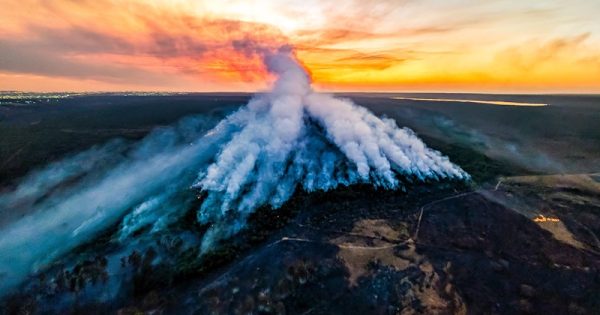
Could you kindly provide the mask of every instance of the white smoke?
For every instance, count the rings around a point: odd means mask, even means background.
[[[206,234],[204,247],[210,247],[213,237],[220,238],[229,236],[244,226],[246,216],[260,205],[269,204],[275,209],[288,199],[298,184],[308,191],[331,189],[340,184],[346,185],[358,182],[366,182],[392,189],[398,186],[396,174],[411,176],[419,179],[468,178],[467,174],[438,152],[430,149],[410,130],[398,128],[393,120],[379,118],[348,100],[336,98],[330,95],[315,93],[311,88],[310,77],[296,59],[291,50],[285,47],[273,53],[262,52],[267,69],[278,77],[271,92],[257,97],[244,108],[233,114],[220,124],[237,130],[228,142],[224,144],[215,162],[201,172],[195,186],[207,192],[208,196],[199,213],[201,223],[216,223]],[[227,216],[237,218],[232,222],[222,220]]]
[[[0,212],[20,211],[19,205],[26,204],[31,206],[24,217],[0,227],[0,296],[19,283],[29,274],[43,268],[72,249],[90,240],[105,229],[117,223],[130,209],[151,199],[166,194],[166,188],[174,185],[185,190],[196,175],[192,170],[206,164],[216,152],[214,145],[223,141],[216,135],[200,137],[207,127],[215,124],[202,118],[186,118],[174,127],[155,131],[107,168],[93,169],[83,166],[89,164],[91,160],[102,165],[92,158],[90,153],[108,157],[112,153],[117,155],[125,150],[116,150],[112,143],[103,147],[93,149],[56,163],[27,177],[12,193],[0,197]],[[83,172],[91,173],[72,184],[73,176]],[[174,203],[171,208],[176,216],[178,208]],[[62,189],[55,188],[64,185]]]
[[[181,193],[193,186],[206,192],[206,198],[198,212],[198,220],[211,226],[204,236],[202,250],[209,250],[216,241],[230,236],[243,228],[248,214],[266,204],[278,209],[299,186],[308,191],[333,189],[338,186],[361,182],[392,189],[399,187],[398,176],[434,180],[446,178],[467,179],[468,175],[438,152],[430,149],[409,129],[399,128],[393,120],[381,119],[350,101],[312,91],[309,76],[288,47],[273,51],[261,51],[267,69],[278,77],[271,92],[256,97],[247,105],[229,116],[202,137],[205,122],[189,119],[172,128],[154,132],[110,168],[94,173],[92,169],[102,164],[98,158],[110,156],[110,151],[95,149],[58,163],[30,176],[13,192],[0,197],[0,210],[9,212],[11,206],[27,204],[31,208],[26,216],[0,228],[0,291],[4,291],[22,281],[25,277],[120,221],[118,240],[125,243],[137,231],[147,227],[151,233],[161,231],[183,215],[190,198],[181,198]],[[53,188],[75,178],[69,189],[57,191]],[[78,180],[77,174],[95,173]]]

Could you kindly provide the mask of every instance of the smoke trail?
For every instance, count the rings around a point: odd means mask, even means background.
[[[271,92],[253,99],[247,106],[230,116],[223,124],[239,129],[229,142],[223,144],[216,161],[200,174],[195,186],[207,192],[208,196],[199,212],[199,221],[214,224],[205,237],[203,248],[210,247],[213,240],[229,236],[244,226],[246,216],[259,205],[268,204],[276,208],[288,199],[298,183],[309,191],[317,189],[328,190],[340,184],[345,185],[358,182],[370,182],[374,185],[395,189],[398,185],[396,174],[415,176],[420,179],[460,178],[467,179],[468,175],[438,152],[429,149],[410,129],[399,129],[393,120],[380,119],[365,109],[354,104],[350,101],[312,92],[309,76],[288,47],[284,47],[273,53],[261,51],[267,69],[278,77]],[[223,221],[224,217],[235,218]]]
[[[96,172],[108,165],[113,164],[120,158],[122,153],[126,150],[126,144],[120,140],[115,140],[101,146],[95,146],[88,150],[80,153],[72,157],[67,158],[59,162],[51,163],[43,169],[32,173],[23,179],[17,188],[10,194],[0,195],[0,205],[2,205],[2,209],[10,209],[10,211],[0,211],[0,226],[8,222],[13,217],[23,215],[30,211],[35,203],[52,191],[57,192],[61,187],[65,183],[73,180],[91,172]]]
[[[210,250],[217,240],[231,236],[244,227],[247,216],[259,206],[268,205],[277,208],[287,201],[299,186],[308,191],[333,189],[338,186],[361,182],[392,189],[398,187],[397,175],[419,179],[468,178],[467,174],[438,152],[430,149],[409,129],[399,128],[393,120],[379,118],[348,100],[313,92],[309,75],[296,59],[291,49],[284,47],[278,50],[259,50],[267,68],[277,79],[271,92],[258,96],[203,135],[207,122],[191,119],[185,120],[175,127],[158,131],[150,135],[109,169],[105,168],[91,179],[84,176],[67,190],[54,193],[49,190],[70,178],[94,168],[93,158],[86,166],[72,166],[79,160],[97,154],[92,151],[62,162],[29,177],[12,195],[0,196],[0,207],[4,209],[32,198],[36,200],[29,215],[2,228],[0,232],[0,292],[16,285],[28,275],[120,221],[119,240],[125,243],[137,231],[149,227],[150,233],[159,232],[181,217],[190,201],[180,194],[191,186],[206,192],[206,197],[197,213],[199,221],[211,226],[202,239],[202,251]]]
[[[79,167],[93,153],[105,154],[118,153],[112,145],[93,149],[52,165],[28,177],[11,195],[0,197],[0,208],[2,212],[11,211],[10,205],[27,201],[34,195],[44,197],[37,200],[26,217],[0,228],[0,295],[19,283],[29,274],[38,270],[75,247],[91,239],[101,231],[118,222],[128,210],[151,197],[163,194],[164,187],[176,185],[182,189],[186,189],[195,176],[195,169],[208,162],[215,153],[214,145],[222,141],[217,133],[211,136],[200,137],[207,128],[214,125],[210,120],[201,118],[188,118],[181,121],[177,126],[156,131],[148,136],[107,170],[98,170],[74,183],[67,183],[76,171],[68,172],[63,170],[84,170]],[[70,186],[58,192],[49,188],[60,184]],[[29,184],[37,188],[31,193],[22,193]],[[42,193],[39,189],[44,187],[50,189]],[[51,172],[57,169],[62,171],[57,174]],[[49,173],[55,177],[49,178]]]

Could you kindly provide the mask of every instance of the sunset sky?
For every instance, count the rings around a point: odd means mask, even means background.
[[[257,56],[244,49],[250,45],[269,47],[290,45],[311,73],[317,89],[335,91],[400,91],[542,93],[600,93],[600,1],[572,0],[507,1],[499,0],[399,0],[381,1],[293,0],[288,1],[258,0],[230,1],[186,0],[125,1],[111,0],[0,0],[0,90],[57,91],[250,91],[266,88],[270,79]]]

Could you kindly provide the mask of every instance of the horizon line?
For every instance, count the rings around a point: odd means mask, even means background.
[[[600,95],[600,91],[589,92],[569,91],[559,91],[555,92],[541,91],[517,91],[467,91],[363,91],[359,90],[355,91],[347,90],[315,90],[315,92],[320,93],[351,94],[468,94],[491,95],[545,95],[587,95],[591,96]],[[139,94],[257,94],[268,93],[268,90],[242,91],[162,91],[158,90],[154,91],[140,90],[125,90],[71,91],[66,90],[60,91],[44,91],[22,90],[0,90],[0,94],[16,93],[33,94],[122,94],[126,93]]]

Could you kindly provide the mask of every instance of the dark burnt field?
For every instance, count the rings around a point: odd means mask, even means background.
[[[2,297],[0,313],[11,314],[427,314],[600,314],[600,185],[597,174],[600,157],[600,96],[575,96],[452,95],[452,99],[481,99],[549,103],[543,107],[502,106],[454,102],[432,102],[390,99],[395,95],[349,95],[355,102],[414,130],[428,145],[442,152],[472,176],[471,182],[441,181],[420,182],[404,177],[402,189],[392,191],[357,185],[324,192],[298,192],[279,209],[262,208],[250,216],[248,227],[207,255],[199,256],[197,241],[208,228],[197,223],[195,211],[205,196],[192,189],[180,193],[192,199],[187,214],[163,234],[119,248],[115,245],[117,225],[107,229],[102,234],[29,277],[18,289]],[[0,104],[0,187],[7,190],[31,170],[87,148],[119,137],[126,147],[157,127],[168,125],[187,115],[208,116],[207,126],[217,122],[249,99],[250,95],[220,95],[186,94],[141,96],[89,95],[58,99],[13,99]],[[1,208],[0,222],[10,222],[21,215]],[[445,97],[445,95],[408,95],[412,97]]]

